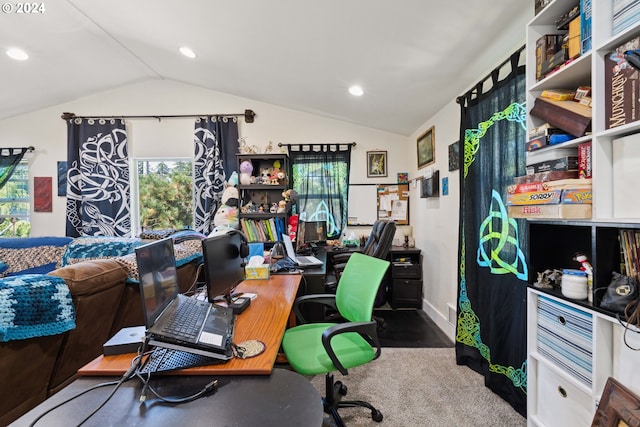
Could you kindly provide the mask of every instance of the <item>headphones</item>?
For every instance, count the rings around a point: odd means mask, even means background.
[[[239,255],[242,259],[249,257],[249,251],[248,240],[245,234],[241,231],[237,229],[229,228],[223,228],[225,229],[218,230],[210,234],[209,237],[226,234],[229,235],[238,235],[240,238],[240,242],[237,246],[232,243],[233,249],[235,253],[236,249],[238,252],[237,257]]]

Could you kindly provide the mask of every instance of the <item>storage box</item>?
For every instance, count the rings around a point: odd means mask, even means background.
[[[541,205],[507,206],[508,214],[509,218],[534,218],[557,219],[578,219],[591,218],[592,214],[592,204],[555,204],[553,205]]]
[[[552,190],[546,191],[535,191],[509,194],[507,200],[507,205],[539,205],[556,204],[561,202],[562,190]]]
[[[578,188],[576,189],[566,189],[562,190],[562,198],[561,203],[566,204],[592,204],[592,189],[582,189]]]
[[[527,174],[534,174],[542,172],[555,171],[565,171],[578,170],[578,156],[566,156],[561,158],[534,163],[526,166],[526,170]]]
[[[580,56],[581,50],[581,36],[580,32],[581,28],[580,16],[572,20],[569,24],[568,54],[570,58],[575,58]]]
[[[640,72],[627,63],[623,53],[627,50],[634,50],[640,48],[640,36],[639,36],[618,47],[615,51],[608,53],[605,57],[604,65],[605,69],[605,96],[604,100],[605,106],[605,128],[608,129],[624,125],[636,121],[640,118]]]
[[[578,147],[578,172],[580,178],[592,178],[592,150],[591,141],[580,144]]]
[[[270,266],[267,264],[263,264],[263,265],[251,267],[245,267],[246,280],[267,279],[270,277]]]

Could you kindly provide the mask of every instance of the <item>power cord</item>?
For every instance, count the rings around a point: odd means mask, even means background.
[[[114,389],[101,405],[93,411],[78,424],[79,426],[83,424],[101,408],[107,403],[121,385],[133,377],[139,366],[139,362],[132,363],[132,365],[119,380],[115,381],[100,383],[80,392],[50,408],[41,414],[32,421],[29,426],[32,427],[46,415],[58,408],[89,392],[103,387],[115,385]]]
[[[173,404],[181,404],[190,402],[216,391],[218,384],[218,380],[215,379],[205,385],[203,389],[192,395],[179,398],[173,398],[162,396],[150,385],[151,373],[143,374],[137,373],[136,376],[143,382],[143,388],[139,400],[142,405],[146,400],[148,389],[157,398],[163,402]]]

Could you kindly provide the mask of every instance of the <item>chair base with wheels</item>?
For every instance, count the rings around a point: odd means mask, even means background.
[[[304,375],[326,374],[326,394],[323,400],[324,411],[333,417],[338,427],[345,425],[338,412],[339,408],[360,406],[369,409],[373,420],[379,423],[383,418],[382,413],[368,402],[355,400],[349,401],[342,399],[347,393],[347,387],[340,381],[334,381],[333,371],[338,371],[348,376],[348,369],[369,363],[381,355],[381,348],[377,333],[377,324],[372,318],[374,300],[379,286],[389,265],[388,261],[361,254],[355,253],[349,259],[340,280],[336,294],[313,294],[300,297],[295,301],[293,309],[301,325],[286,329],[282,345],[290,365],[295,371]],[[308,303],[319,303],[336,310],[344,321],[340,323],[306,323],[301,311],[301,306]]]

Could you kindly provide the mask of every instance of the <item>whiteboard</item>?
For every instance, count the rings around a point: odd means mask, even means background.
[[[348,198],[348,225],[373,225],[377,218],[377,184],[350,184]]]

